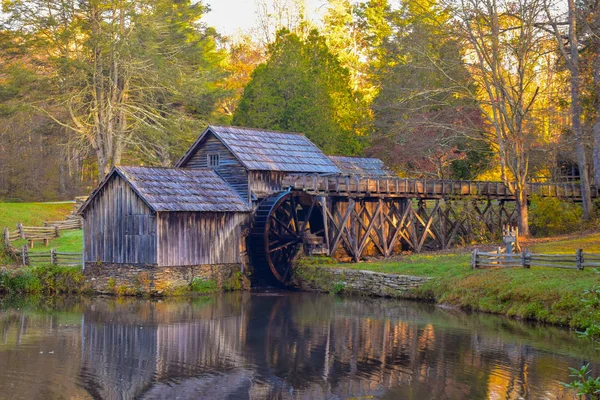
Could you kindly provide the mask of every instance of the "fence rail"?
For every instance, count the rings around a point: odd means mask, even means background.
[[[23,266],[39,264],[48,264],[64,266],[78,266],[82,264],[83,257],[83,253],[63,252],[58,252],[54,247],[48,252],[30,252],[27,246],[23,245],[20,252],[18,254]]]
[[[66,220],[60,221],[45,221],[43,227],[25,226],[21,223],[18,223],[15,230],[11,230],[7,227],[5,227],[2,235],[2,240],[5,248],[10,254],[14,254],[15,250],[11,243],[22,238],[29,241],[29,246],[33,247],[35,241],[43,241],[46,246],[49,246],[49,241],[60,236],[60,231],[69,230],[82,229],[82,225],[83,219],[79,216],[69,216]]]
[[[329,176],[304,174],[291,174],[284,178],[283,185],[292,189],[327,195],[378,195],[430,199],[466,196],[481,198],[505,200],[514,200],[514,196],[506,185],[500,182],[476,181],[452,181],[429,179],[420,179],[377,177],[369,177],[354,175],[333,175]],[[581,189],[579,184],[574,182],[564,183],[528,183],[528,191],[530,195],[536,194],[542,197],[555,197],[577,201],[581,201]],[[600,188],[592,185],[591,192],[593,198],[600,197]]]
[[[481,252],[476,249],[472,251],[471,262],[471,267],[474,269],[478,268],[501,267],[517,267],[530,268],[531,266],[582,270],[586,267],[600,267],[600,254],[584,253],[582,249],[577,250],[575,254],[545,254],[531,253],[526,250],[520,253]]]
[[[19,230],[21,238],[29,241],[29,246],[33,247],[35,241],[43,241],[45,246],[48,246],[50,240],[54,239],[60,236],[59,228],[55,226],[40,227],[36,227],[24,226],[20,223],[17,223],[17,229]]]
[[[44,221],[44,227],[55,227],[60,230],[82,229],[82,218],[71,218],[66,220],[58,221]]]

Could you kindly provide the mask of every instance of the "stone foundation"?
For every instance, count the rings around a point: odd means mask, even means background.
[[[203,265],[165,267],[154,265],[111,264],[107,263],[86,263],[84,273],[86,280],[95,292],[109,294],[152,294],[156,295],[185,294],[189,288],[191,282],[196,278],[211,282],[211,286],[218,290],[248,289],[248,280],[241,272],[243,267],[239,264]]]
[[[294,285],[301,290],[310,291],[332,292],[337,293],[341,292],[372,296],[393,297],[402,297],[406,292],[419,287],[431,279],[430,277],[424,277],[381,273],[365,270],[360,270],[322,267],[314,266],[304,266],[295,268]]]

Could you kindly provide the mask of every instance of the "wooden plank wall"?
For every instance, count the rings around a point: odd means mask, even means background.
[[[233,154],[229,150],[226,146],[211,133],[209,133],[197,150],[181,168],[208,168],[208,154],[219,154],[220,160],[220,165],[215,170],[244,200],[248,201],[249,197],[248,173],[245,168]]]
[[[272,194],[283,190],[283,179],[289,174],[285,172],[275,171],[249,171],[249,178],[250,190],[260,199],[264,198]]]
[[[159,265],[164,266],[196,265],[207,264],[228,264],[241,262],[240,252],[241,226],[247,222],[248,214],[236,213],[214,213],[178,212],[176,213],[158,213],[158,235],[159,239],[158,254]]]
[[[156,264],[156,217],[149,208],[120,176],[115,175],[104,187],[99,195],[94,199],[85,212],[83,225],[84,233],[84,261],[89,262],[122,263],[131,264]]]

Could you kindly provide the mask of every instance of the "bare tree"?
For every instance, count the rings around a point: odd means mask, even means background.
[[[568,0],[568,12],[566,20],[552,15],[551,6],[546,2],[544,6],[545,13],[549,22],[537,24],[540,26],[549,25],[555,37],[561,54],[570,73],[571,99],[571,124],[574,135],[579,170],[583,209],[583,215],[584,219],[589,219],[593,212],[585,148],[582,122],[581,89],[581,77],[579,55],[580,47],[577,26],[577,11],[575,0]],[[566,26],[568,29],[565,33],[561,26]]]
[[[22,43],[37,60],[40,74],[46,74],[48,87],[45,91],[54,108],[38,103],[36,108],[51,118],[58,124],[75,134],[76,141],[70,145],[93,150],[96,156],[99,177],[103,178],[112,166],[120,164],[126,147],[140,149],[156,147],[143,142],[149,138],[142,133],[148,130],[164,130],[167,121],[178,113],[177,97],[184,98],[178,90],[192,86],[198,92],[204,79],[201,65],[210,63],[201,59],[204,54],[200,47],[211,48],[209,41],[196,25],[202,13],[202,3],[174,2],[162,0],[140,1],[82,1],[68,0],[57,2],[42,0],[10,2],[6,7],[8,26],[22,38]]]
[[[305,0],[274,0],[270,1],[264,0],[254,0],[256,4],[257,8],[256,14],[258,23],[258,38],[263,46],[266,46],[274,41],[277,33],[280,29],[286,29],[301,36],[310,29],[307,29],[309,24],[306,18],[306,9]]]
[[[594,88],[593,93],[594,101],[595,121],[593,127],[593,143],[594,181],[594,185],[600,188],[600,0],[583,0],[581,3],[582,13],[580,20],[582,22],[586,45],[591,55],[591,68],[593,76],[593,82]]]
[[[497,152],[503,182],[515,196],[519,217],[519,226],[521,233],[525,235],[529,234],[528,219],[528,186],[531,148],[536,142],[536,130],[531,115],[539,92],[538,71],[545,49],[546,40],[537,25],[544,10],[540,0],[519,0],[515,1],[493,0],[460,0],[450,6],[456,21],[457,33],[462,40],[465,50],[464,58],[476,83],[474,87],[462,87],[462,93],[478,101],[481,111],[486,118],[491,128],[486,138]]]

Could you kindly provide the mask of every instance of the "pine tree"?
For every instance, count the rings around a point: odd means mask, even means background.
[[[233,124],[238,125],[303,133],[327,153],[336,154],[360,154],[364,138],[368,113],[360,97],[351,89],[349,73],[329,50],[323,37],[314,30],[310,32],[306,40],[302,40],[295,34],[284,30],[279,32],[276,41],[271,45],[268,61],[256,68],[234,115]]]

